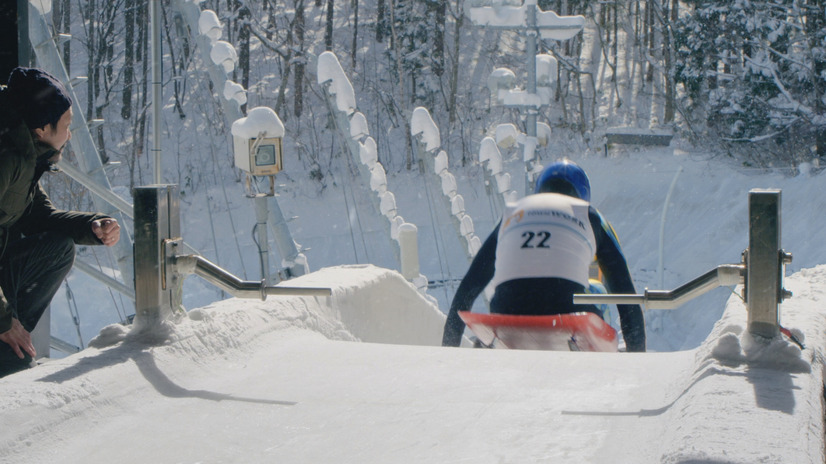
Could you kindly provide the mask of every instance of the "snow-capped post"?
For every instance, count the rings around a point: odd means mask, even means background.
[[[417,227],[412,224],[403,224],[399,229],[398,234],[401,253],[401,273],[406,280],[411,281],[417,279],[420,275],[418,252],[417,233]]]
[[[464,246],[467,257],[470,262],[481,246],[481,240],[475,235],[472,218],[465,213],[463,197],[457,193],[457,185],[455,177],[450,173],[447,153],[440,149],[440,134],[438,128],[426,108],[418,107],[413,112],[410,125],[414,146],[419,162],[423,164],[423,168],[427,186],[431,185],[427,180],[432,180],[441,187],[440,201],[435,202],[441,207],[444,214],[450,217],[459,238]]]
[[[275,194],[275,175],[283,169],[283,146],[282,142],[285,131],[284,125],[276,113],[268,107],[257,107],[250,110],[248,116],[236,120],[232,125],[233,144],[236,167],[246,172],[247,195],[255,200],[257,222],[255,228],[259,250],[262,278],[266,284],[271,281],[269,269],[267,226],[272,229],[276,245],[282,258],[281,269],[278,274],[279,280],[300,276],[309,272],[306,259],[293,239],[284,219]],[[265,177],[269,179],[269,191],[259,193],[257,183],[253,181],[255,177]]]
[[[537,115],[540,108],[550,103],[550,91],[537,92],[537,68],[540,68],[541,86],[547,83],[549,58],[555,63],[555,59],[546,55],[537,55],[537,35],[543,39],[564,40],[572,38],[583,29],[586,19],[582,16],[559,16],[553,11],[542,11],[537,4],[537,0],[526,0],[521,6],[516,0],[473,0],[467,12],[474,25],[496,28],[517,30],[526,36],[527,86],[526,91],[517,91],[502,87],[497,88],[497,94],[494,100],[505,106],[518,108],[526,112],[526,135],[523,141],[523,159],[525,163],[525,195],[530,194],[536,177],[542,168],[536,163],[537,129]],[[493,71],[498,74],[494,80],[501,81],[503,67]]]

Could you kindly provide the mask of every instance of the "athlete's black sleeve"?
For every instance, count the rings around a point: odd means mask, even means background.
[[[636,292],[627,264],[613,229],[610,225],[592,205],[589,209],[589,218],[596,240],[597,246],[596,257],[605,280],[606,287],[610,293],[627,294],[635,294]],[[621,304],[617,306],[620,318],[620,323],[627,351],[632,352],[645,352],[646,345],[645,323],[641,307],[636,305]]]
[[[459,346],[465,328],[465,324],[458,315],[458,311],[470,311],[475,300],[493,278],[495,267],[495,261],[499,223],[485,241],[473,260],[467,272],[461,282],[455,295],[448,313],[443,335],[442,346]]]

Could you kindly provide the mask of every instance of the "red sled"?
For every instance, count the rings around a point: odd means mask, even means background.
[[[489,314],[460,311],[459,315],[484,345],[491,346],[495,341],[497,346],[513,349],[566,351],[618,352],[617,332],[599,316],[590,312],[582,312],[556,315],[536,316]]]

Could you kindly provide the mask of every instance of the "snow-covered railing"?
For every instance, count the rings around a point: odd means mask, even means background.
[[[328,51],[319,55],[317,62],[317,81],[325,96],[325,102],[331,115],[341,147],[347,159],[354,160],[363,182],[368,185],[375,194],[370,197],[376,209],[384,219],[383,223],[398,261],[403,260],[400,245],[399,231],[406,223],[398,213],[394,194],[388,189],[385,169],[378,160],[376,141],[370,136],[366,117],[356,109],[356,101],[353,86],[345,74],[336,55]],[[427,279],[420,275],[412,281],[421,290],[426,289]]]
[[[425,175],[430,178],[440,186],[442,194],[437,202],[445,213],[450,217],[460,240],[464,244],[466,253],[470,262],[481,247],[481,241],[474,231],[473,219],[465,212],[464,199],[457,191],[457,183],[455,177],[450,173],[447,153],[443,150],[439,150],[441,144],[439,130],[426,108],[419,107],[414,110],[411,120],[411,133],[418,156],[424,165]]]
[[[246,102],[246,90],[240,85],[227,78],[227,74],[233,71],[238,61],[238,54],[230,43],[220,40],[223,31],[223,27],[214,11],[207,9],[202,11],[198,3],[191,0],[173,0],[172,6],[179,11],[189,27],[189,31],[198,32],[197,36],[193,37],[202,53],[202,60],[215,89],[219,89],[221,96],[220,100],[229,124],[243,117],[240,107]]]
[[[487,192],[489,196],[494,202],[495,212],[497,216],[501,215],[504,211],[505,203],[516,201],[518,197],[517,193],[511,188],[511,178],[510,174],[504,171],[503,161],[502,156],[496,141],[493,137],[488,136],[483,138],[480,144],[479,155],[479,160],[485,168],[485,183]]]

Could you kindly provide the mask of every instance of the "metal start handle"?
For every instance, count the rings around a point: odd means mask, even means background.
[[[650,290],[646,289],[644,294],[573,294],[573,304],[634,304],[641,305],[649,309],[675,309],[690,300],[718,287],[742,284],[745,280],[746,266],[742,264],[724,264],[671,291],[661,290]]]

